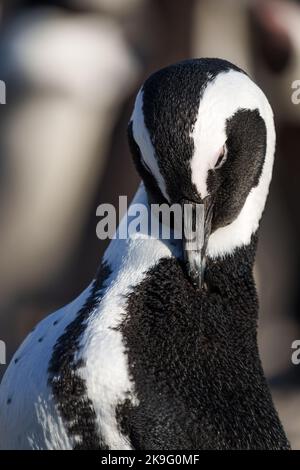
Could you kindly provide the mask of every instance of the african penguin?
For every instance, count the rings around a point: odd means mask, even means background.
[[[117,237],[111,241],[92,284],[72,303],[44,319],[27,338],[13,358],[0,386],[0,446],[5,449],[167,449],[289,449],[289,444],[273,404],[260,361],[257,343],[258,302],[253,273],[258,230],[271,178],[275,144],[275,134],[271,107],[263,93],[242,70],[226,61],[218,59],[194,59],[169,66],[149,76],[137,96],[128,132],[130,146],[136,166],[143,180],[133,202],[149,206],[153,202],[171,204],[189,201],[194,209],[201,203],[205,209],[204,242],[200,253],[186,252],[185,240],[164,240],[142,231],[123,239]],[[128,221],[125,217],[118,230],[123,230]]]

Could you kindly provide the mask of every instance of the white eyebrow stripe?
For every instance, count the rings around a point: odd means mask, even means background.
[[[205,89],[199,105],[198,115],[191,134],[194,144],[194,153],[191,162],[192,181],[197,188],[201,196],[204,197],[208,195],[207,180],[207,175],[208,171],[212,166],[212,161],[218,149],[223,146],[227,138],[226,131],[226,121],[236,113],[239,109],[243,108],[251,110],[260,109],[261,100],[260,102],[258,92],[263,93],[247,75],[234,70],[230,70],[221,73],[213,80],[208,83]]]
[[[192,137],[194,141],[194,154],[191,162],[192,180],[203,198],[207,195],[207,175],[210,160],[214,150],[223,145],[226,139],[226,120],[236,113],[240,109],[258,110],[266,125],[267,137],[266,155],[258,186],[251,190],[239,215],[230,225],[220,228],[210,236],[208,243],[208,256],[213,258],[232,253],[236,248],[250,243],[252,234],[257,231],[268,193],[272,172],[275,148],[275,131],[272,110],[268,101],[261,89],[246,75],[233,70],[217,75],[215,80],[209,83],[200,102],[198,117],[192,132]]]
[[[133,113],[131,118],[132,122],[132,126],[133,136],[136,142],[140,149],[142,156],[144,164],[149,168],[157,183],[162,193],[166,200],[170,202],[170,199],[167,190],[165,182],[161,174],[156,157],[155,152],[148,129],[146,127],[144,118],[143,107],[143,92],[144,91],[140,90],[136,98]]]

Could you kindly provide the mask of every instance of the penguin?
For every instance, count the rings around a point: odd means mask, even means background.
[[[257,343],[258,299],[253,274],[259,226],[271,179],[275,147],[275,133],[272,109],[265,95],[242,69],[224,60],[203,58],[187,60],[164,68],[151,75],[138,92],[128,130],[129,145],[142,182],[115,236],[101,260],[95,279],[75,301],[44,319],[29,335],[14,356],[4,376],[0,389],[0,444],[3,449],[192,450],[215,449],[290,449],[289,443],[273,403],[261,363]],[[192,209],[183,214],[189,224],[195,224],[198,206],[203,208],[202,235],[192,250],[184,233],[181,239],[154,237],[142,220],[141,228],[123,238],[117,235],[127,230],[133,205],[146,207],[148,211],[141,211],[141,219],[147,219],[154,203],[189,205]]]

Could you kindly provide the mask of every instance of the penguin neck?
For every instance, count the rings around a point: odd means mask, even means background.
[[[242,275],[246,273],[252,273],[254,266],[257,248],[258,236],[258,230],[251,236],[249,243],[242,246],[239,246],[229,253],[224,254],[219,256],[207,256],[207,268],[213,270],[217,269],[222,270],[224,276],[230,277],[231,276]]]
[[[157,263],[161,258],[181,257],[182,249],[180,240],[175,240],[165,239],[152,233],[151,230],[151,209],[147,192],[143,183],[141,183],[128,209],[119,226],[114,238],[110,243],[104,255],[103,261],[110,266],[116,272],[125,272],[126,270],[132,272],[145,272]]]
[[[240,289],[242,288],[247,290],[250,289],[256,297],[256,291],[253,273],[258,239],[258,232],[256,231],[252,236],[249,244],[236,248],[230,253],[215,257],[208,257],[206,263],[205,278],[207,283],[208,289],[212,291],[216,290],[222,292],[226,292],[237,298],[241,295]]]
[[[173,258],[182,259],[182,245],[181,240],[169,239],[165,239],[154,235],[150,232],[151,226],[150,218],[151,216],[151,198],[149,202],[149,194],[143,183],[141,183],[128,209],[119,226],[115,236],[108,247],[104,255],[103,261],[111,267],[116,273],[119,271],[125,272],[127,270],[145,273],[163,258]],[[229,283],[234,282],[240,277],[252,277],[253,268],[254,264],[257,244],[257,230],[250,238],[249,243],[239,246],[227,253],[212,256],[208,253],[206,265],[206,277],[213,279],[213,273],[219,277],[222,273],[223,282]],[[138,211],[138,221],[136,218]]]

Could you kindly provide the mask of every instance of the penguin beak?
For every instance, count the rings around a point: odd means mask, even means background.
[[[188,275],[194,285],[199,288],[202,288],[204,280],[204,276],[206,257],[206,252],[208,240],[211,232],[211,225],[213,210],[213,205],[211,197],[209,196],[204,199],[202,203],[196,203],[186,199],[182,201],[183,225],[183,254],[187,269]]]

